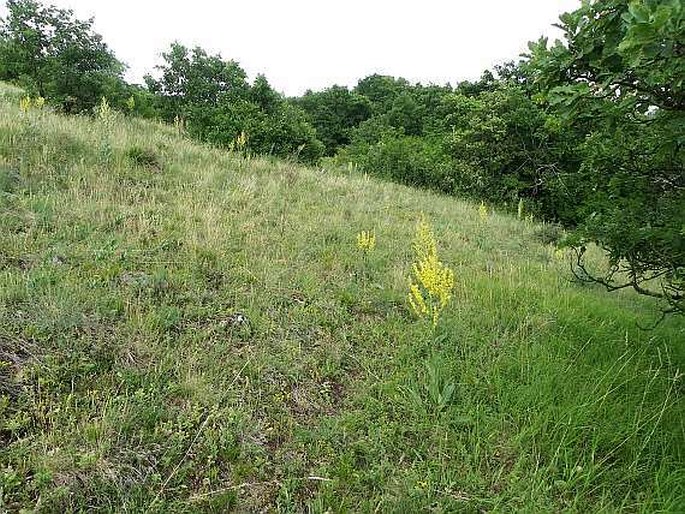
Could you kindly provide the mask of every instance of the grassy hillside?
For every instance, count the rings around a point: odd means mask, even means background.
[[[540,239],[550,228],[495,213],[482,220],[475,205],[358,176],[345,176],[264,159],[245,159],[188,142],[172,128],[126,119],[63,118],[44,111],[21,112],[16,91],[3,90],[0,110],[0,511],[205,512],[476,512],[489,511],[566,512],[679,512],[685,504],[685,404],[683,384],[685,326],[682,319],[668,319],[651,332],[638,328],[656,320],[653,304],[630,293],[614,295],[571,281],[566,259]],[[406,304],[414,231],[421,211],[434,227],[442,259],[456,270],[454,299],[436,329],[414,319]],[[365,258],[356,247],[356,234],[364,229],[376,231],[377,248]]]

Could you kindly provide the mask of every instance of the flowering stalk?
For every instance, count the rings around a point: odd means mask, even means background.
[[[418,225],[416,239],[413,246],[417,260],[412,266],[413,278],[410,285],[410,290],[408,298],[411,308],[419,318],[430,318],[434,327],[437,325],[441,313],[447,306],[451,299],[451,293],[454,287],[454,271],[439,260],[437,253],[437,247],[431,226],[423,219]]]

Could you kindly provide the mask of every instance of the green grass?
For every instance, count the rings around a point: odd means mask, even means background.
[[[187,141],[172,128],[131,119],[117,119],[115,123],[36,112],[21,114],[16,95],[1,95],[0,146],[0,510],[51,512],[508,512],[681,512],[685,506],[684,345],[684,320],[671,317],[650,332],[638,328],[657,319],[654,303],[628,292],[613,294],[571,281],[568,263],[538,239],[543,226],[495,213],[481,222],[477,205],[352,174],[346,175],[265,159],[246,160]],[[456,270],[456,294],[436,329],[414,319],[406,303],[415,225],[422,211],[434,227],[442,260]],[[378,246],[365,259],[356,247],[356,234],[374,229]]]

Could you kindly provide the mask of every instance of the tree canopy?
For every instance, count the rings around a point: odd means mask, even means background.
[[[124,68],[98,34],[92,31],[92,20],[82,21],[75,18],[72,11],[43,5],[34,0],[7,0],[8,16],[0,21],[0,80],[15,82],[34,94],[39,95],[60,106],[67,112],[78,112],[90,109],[98,103],[103,96],[120,98],[126,94],[123,82],[121,78]]]
[[[611,289],[631,287],[642,293],[667,300],[670,310],[683,312],[685,288],[685,11],[682,0],[645,0],[629,2],[618,0],[600,0],[584,3],[579,10],[563,15],[560,23],[568,42],[549,45],[544,39],[531,45],[531,56],[525,65],[542,100],[571,130],[581,128],[586,135],[577,148],[582,163],[574,177],[577,227],[570,242],[578,251],[578,266],[584,277],[601,282]],[[587,243],[596,243],[608,252],[612,264],[608,273],[598,276],[584,268],[583,253]]]
[[[163,55],[164,63],[158,67],[159,77],[146,76],[147,87],[157,98],[160,112],[168,122],[178,118],[184,120],[191,135],[201,140],[228,148],[240,137],[245,137],[246,150],[257,153],[299,158],[308,161],[316,161],[323,152],[323,144],[317,139],[315,130],[309,123],[304,112],[298,107],[287,102],[284,97],[273,90],[264,76],[259,76],[250,85],[247,75],[237,62],[224,60],[220,55],[210,55],[201,48],[189,49],[176,41]]]

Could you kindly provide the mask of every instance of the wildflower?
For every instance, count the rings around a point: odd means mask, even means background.
[[[522,220],[524,216],[524,202],[523,198],[520,198],[518,204],[517,214],[519,220]]]
[[[413,247],[417,260],[412,266],[413,279],[410,285],[409,304],[416,315],[420,318],[429,317],[435,327],[441,314],[451,300],[451,293],[454,287],[454,272],[438,259],[436,242],[430,225],[423,219],[418,225],[416,237]]]
[[[376,240],[375,233],[368,231],[361,231],[357,236],[357,247],[361,250],[366,254],[367,254],[374,250],[376,245]]]
[[[107,98],[103,96],[99,105],[97,109],[97,115],[100,120],[105,122],[109,122],[112,117],[112,110]]]
[[[417,315],[421,317],[428,315],[429,311],[420,289],[418,285],[412,283],[410,286],[410,292],[409,301],[412,308]]]
[[[126,102],[127,109],[132,112],[135,109],[136,105],[135,98],[132,96],[130,96]]]
[[[241,133],[237,136],[235,140],[230,143],[230,151],[236,151],[241,153],[245,151],[247,146],[248,138],[247,134],[242,130]]]
[[[176,115],[174,119],[174,125],[178,133],[181,134],[185,129],[185,119],[178,115]]]
[[[19,104],[21,111],[25,113],[29,111],[31,107],[32,102],[30,96],[26,96],[21,98]]]
[[[488,209],[484,202],[481,202],[481,203],[478,209],[480,220],[483,222],[487,221],[489,214]]]

